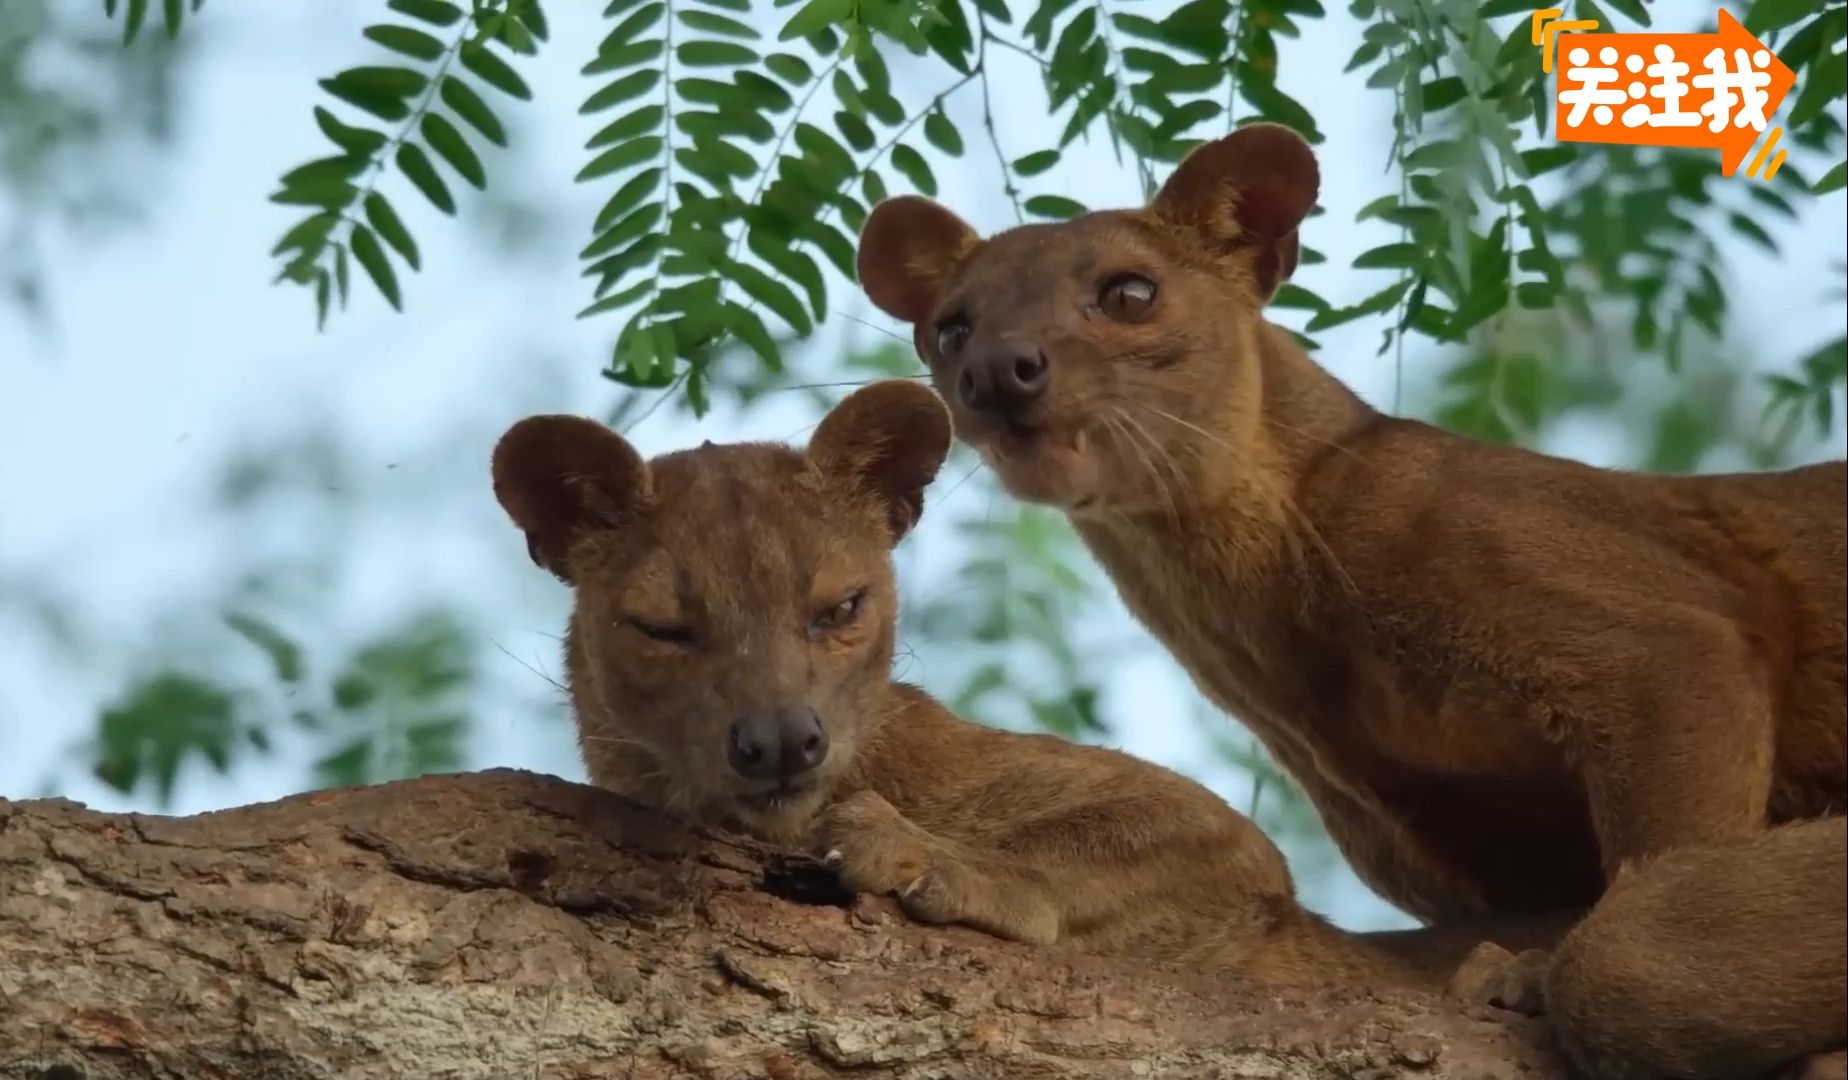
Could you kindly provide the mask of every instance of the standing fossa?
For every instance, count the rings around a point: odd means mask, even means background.
[[[1544,1003],[1572,1056],[1600,1077],[1742,1076],[1848,1042],[1848,909],[1844,539],[1848,476],[1841,461],[1762,475],[1648,477],[1477,442],[1372,409],[1307,357],[1261,310],[1297,262],[1298,228],[1318,196],[1314,153],[1288,128],[1255,124],[1194,150],[1146,209],[1102,212],[982,238],[952,212],[918,196],[889,199],[870,214],[859,245],[858,276],[875,305],[908,324],[960,438],[980,452],[1014,496],[1063,509],[1136,616],[1172,651],[1207,696],[1248,724],[1316,805],[1334,841],[1368,885],[1425,921],[1596,904],[1543,968]]]
[[[1347,934],[1297,905],[1282,855],[1254,825],[1193,780],[1118,752],[983,727],[957,718],[917,688],[890,680],[898,602],[890,550],[914,525],[951,440],[949,418],[929,388],[898,379],[856,391],[824,418],[805,452],[774,444],[708,445],[646,461],[619,435],[592,419],[538,415],[511,426],[493,451],[494,494],[527,538],[531,558],[572,586],[574,603],[566,637],[566,671],[583,756],[593,783],[691,820],[829,854],[847,886],[897,896],[920,922],[965,924],[1012,940],[1224,967],[1270,982],[1343,982],[1438,989],[1489,928]],[[1564,922],[1528,926],[1529,943],[1556,937]]]

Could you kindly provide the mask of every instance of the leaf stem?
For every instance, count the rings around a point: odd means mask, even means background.
[[[826,69],[816,74],[795,108],[787,123],[778,134],[759,176],[757,184],[745,205],[750,208],[758,204],[775,174],[775,168],[789,139],[802,120],[808,106],[821,87],[845,60],[844,55],[837,53]],[[736,260],[748,231],[748,224],[741,223],[741,227],[728,252],[728,260]]]
[[[375,193],[381,178],[398,150],[414,133],[420,121],[431,109],[440,91],[441,84],[469,38],[476,11],[462,21],[459,31],[439,59],[420,98],[392,137],[375,152],[363,176],[364,185],[356,185],[356,195],[338,216],[347,227],[343,241],[332,246],[337,250],[348,248],[353,234],[362,224],[356,215],[363,212],[364,203]],[[347,300],[343,291],[340,300],[343,308]]]
[[[1125,67],[1116,41],[1110,13],[1103,0],[1092,0],[1097,13],[1099,33],[1104,43],[1109,65],[1106,75],[1110,82],[1115,100],[1129,99],[1131,114],[1135,111],[1134,99],[1120,77]],[[1145,200],[1154,198],[1156,191],[1153,173],[1146,155],[1135,154],[1135,163],[1144,191]],[[1106,126],[1110,133],[1120,161],[1122,137],[1114,100],[1105,110]]]
[[[662,82],[663,131],[662,138],[661,165],[663,172],[661,191],[664,224],[672,221],[672,210],[668,208],[674,196],[673,178],[675,117],[673,102],[674,26],[676,13],[671,0],[667,0],[663,31]],[[636,325],[652,330],[654,322],[645,320],[650,308],[659,295],[663,276],[659,269],[665,254],[665,243],[653,256],[653,272],[649,276],[649,287],[638,313]]]
[[[992,33],[984,16],[978,10],[978,25],[980,32],[980,44],[978,48],[978,59],[973,71],[981,73],[981,82],[984,128],[1004,182],[1004,190],[1013,208],[1017,223],[1025,224],[1024,213],[1012,169],[1000,143],[994,119],[990,82],[986,73],[987,46],[991,42],[1014,48],[1019,52],[1039,61],[1043,71],[1048,65],[1033,52],[1004,41]]]

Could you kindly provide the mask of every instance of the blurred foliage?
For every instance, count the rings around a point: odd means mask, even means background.
[[[154,191],[143,171],[121,168],[123,158],[171,140],[174,115],[174,72],[184,46],[172,41],[124,55],[119,37],[90,13],[58,0],[6,0],[0,15],[0,286],[9,301],[33,315],[40,315],[46,300],[41,256],[46,225],[89,226],[123,221]]]
[[[267,676],[233,683],[218,665],[201,671],[200,656],[136,679],[99,716],[95,743],[87,748],[95,777],[122,793],[149,793],[160,806],[170,802],[183,766],[195,757],[223,775],[246,754],[269,754],[281,730],[291,725],[313,736],[315,780],[322,786],[359,784],[459,769],[467,727],[466,692],[473,675],[471,638],[447,613],[424,614],[357,648],[323,673],[310,670],[301,647],[277,627],[244,612],[225,613],[224,625],[268,657]]]

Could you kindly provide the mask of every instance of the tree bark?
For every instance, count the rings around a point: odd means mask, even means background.
[[[0,1077],[71,1080],[155,1077],[165,1080],[590,1080],[594,1078],[1081,1078],[1544,1078],[1564,1075],[1538,1024],[1421,996],[1254,987],[1235,978],[1004,943],[971,931],[916,926],[884,899],[846,897],[815,865],[736,838],[692,833],[612,794],[534,774],[494,771],[316,793],[190,818],[95,813],[69,801],[0,802]]]

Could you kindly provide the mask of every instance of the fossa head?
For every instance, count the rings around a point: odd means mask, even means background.
[[[1312,152],[1299,136],[1278,125],[1254,124],[1195,149],[1146,208],[1091,213],[1063,223],[1020,226],[984,239],[950,210],[915,195],[891,199],[876,207],[863,229],[858,256],[860,282],[876,306],[913,326],[915,343],[951,413],[957,435],[982,453],[1014,496],[1083,514],[1158,510],[1180,484],[1199,490],[1204,474],[1246,454],[1259,429],[1261,309],[1296,266],[1299,226],[1316,201],[1320,174]]]
[[[890,551],[918,520],[924,493],[948,450],[950,423],[936,396],[922,384],[898,380],[868,386],[847,397],[822,421],[805,451],[774,444],[707,445],[645,460],[619,435],[597,421],[571,416],[535,416],[512,425],[495,448],[492,470],[495,496],[526,536],[530,555],[573,589],[568,665],[583,750],[593,779],[704,821],[780,837],[798,830],[848,768],[889,687],[897,600]]]

